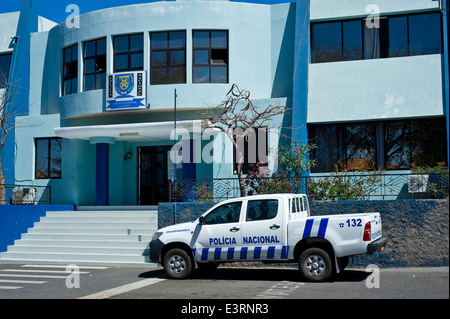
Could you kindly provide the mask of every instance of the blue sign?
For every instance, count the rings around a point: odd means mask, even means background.
[[[147,100],[146,93],[147,89],[146,80],[146,71],[139,71],[137,72],[116,73],[107,75],[107,100],[106,111],[132,110],[139,109],[147,109]]]

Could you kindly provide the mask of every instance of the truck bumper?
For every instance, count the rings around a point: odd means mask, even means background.
[[[384,250],[385,246],[389,239],[387,237],[383,237],[367,245],[367,253],[370,254]]]
[[[165,244],[158,239],[156,240],[152,240],[150,243],[150,260],[154,262],[160,262],[160,259],[161,251],[164,245]]]

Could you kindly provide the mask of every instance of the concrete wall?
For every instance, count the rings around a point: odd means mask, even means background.
[[[349,267],[365,267],[370,264],[376,264],[382,267],[428,267],[449,266],[449,200],[399,200],[394,201],[310,201],[311,212],[313,216],[349,213],[381,212],[383,222],[383,236],[391,238],[384,252],[371,255],[363,255],[351,257]],[[212,207],[213,203],[177,203],[176,208],[177,223],[192,221]],[[159,226],[164,227],[174,223],[175,212],[173,203],[160,203],[159,208]]]
[[[34,223],[39,221],[40,217],[44,217],[47,211],[70,211],[74,210],[74,206],[70,205],[42,205],[38,206],[10,205],[0,205],[0,252],[3,252],[7,250],[7,246],[14,244],[14,240],[20,239],[22,234],[27,232],[28,228],[33,227]]]

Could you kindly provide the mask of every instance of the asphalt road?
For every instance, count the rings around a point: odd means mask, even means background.
[[[304,282],[300,280],[298,271],[294,268],[234,268],[220,267],[214,272],[208,274],[197,272],[189,279],[180,281],[168,279],[160,267],[149,268],[85,267],[67,269],[63,266],[13,265],[0,265],[0,299],[142,299],[155,301],[176,300],[171,310],[176,312],[189,311],[207,311],[207,308],[198,308],[208,300],[214,300],[218,302],[214,313],[240,311],[265,311],[259,307],[274,300],[316,299],[449,299],[449,268],[425,268],[375,269],[371,272],[361,269],[348,269],[329,282],[321,283]],[[227,304],[224,300],[245,302],[243,306],[235,303]]]

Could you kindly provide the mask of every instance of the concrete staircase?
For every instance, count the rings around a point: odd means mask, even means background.
[[[36,264],[65,264],[111,266],[133,267],[153,267],[157,265],[149,261],[149,245],[153,233],[157,230],[158,220],[158,214],[157,207],[150,207],[79,207],[77,211],[49,212],[25,234],[4,252],[0,254],[0,263],[19,264],[29,263]]]

